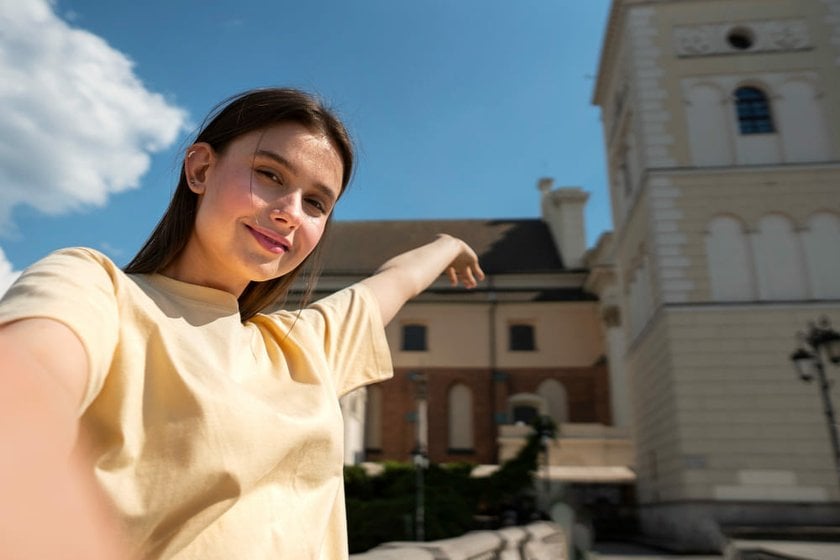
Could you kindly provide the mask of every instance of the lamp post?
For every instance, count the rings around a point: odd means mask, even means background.
[[[819,387],[827,420],[838,479],[840,482],[840,441],[834,409],[830,393],[830,383],[827,378],[824,366],[824,358],[833,364],[840,364],[840,333],[833,329],[828,319],[824,317],[817,323],[809,322],[808,331],[798,333],[800,344],[799,348],[791,354],[790,358],[794,365],[798,376],[805,382],[810,382],[816,379]]]
[[[550,416],[543,415],[538,417],[536,424],[540,445],[544,463],[544,474],[543,487],[544,495],[541,509],[543,513],[547,513],[550,508],[551,496],[550,461],[550,448],[556,434],[556,427]]]
[[[424,473],[429,464],[427,452],[428,448],[427,387],[427,380],[424,372],[411,372],[408,377],[414,382],[416,387],[417,423],[416,444],[412,456],[415,472],[415,540],[421,542],[425,540],[425,494]]]

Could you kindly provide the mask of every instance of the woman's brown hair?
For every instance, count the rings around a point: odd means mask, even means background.
[[[232,141],[245,134],[283,123],[297,123],[315,132],[323,133],[331,140],[343,163],[341,194],[346,188],[353,173],[354,151],[349,134],[337,116],[320,101],[308,93],[290,88],[267,88],[243,92],[223,102],[211,114],[193,143],[206,142],[220,155]],[[168,208],[144,245],[124,269],[126,273],[158,273],[170,264],[185,247],[194,229],[198,195],[188,188],[185,172],[182,166],[177,187]],[[320,267],[320,245],[295,269],[284,276],[263,282],[250,282],[238,299],[241,319],[245,321],[285,297],[294,281],[305,266],[310,266],[310,276],[314,276]],[[303,299],[308,300],[313,286],[309,281],[307,291]],[[323,235],[330,229],[328,222]]]

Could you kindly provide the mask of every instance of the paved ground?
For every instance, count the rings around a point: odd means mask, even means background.
[[[739,549],[746,552],[745,557],[749,558],[752,552],[754,557],[805,560],[840,560],[840,542],[775,541],[768,539],[766,540],[737,540],[733,542]],[[723,556],[709,555],[686,555],[674,554],[632,543],[596,543],[592,552],[592,560],[673,560],[677,559],[700,560],[721,560]]]
[[[806,560],[840,560],[840,542],[820,542],[768,540],[737,540],[733,541],[738,548],[745,551],[754,550],[775,554],[775,557]]]
[[[721,560],[722,556],[710,555],[685,555],[673,554],[631,543],[595,543],[591,556],[593,560],[663,560],[680,559],[703,560]]]

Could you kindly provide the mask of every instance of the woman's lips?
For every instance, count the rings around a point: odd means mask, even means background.
[[[249,230],[254,238],[267,250],[276,254],[282,254],[288,252],[291,247],[287,241],[276,234],[262,229],[259,230],[251,226],[246,226]]]

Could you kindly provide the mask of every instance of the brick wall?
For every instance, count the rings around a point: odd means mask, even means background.
[[[413,373],[423,372],[427,380],[428,418],[428,453],[432,462],[450,462],[463,461],[480,464],[497,463],[497,452],[498,423],[507,409],[508,396],[518,393],[535,393],[542,382],[550,378],[561,382],[567,391],[570,422],[593,422],[610,424],[609,385],[606,363],[600,363],[590,367],[566,368],[529,368],[509,369],[495,374],[488,368],[397,368],[393,379],[381,384],[382,394],[382,447],[378,450],[367,450],[367,461],[395,460],[408,461],[416,444],[416,384],[411,378]],[[474,449],[470,452],[450,449],[448,439],[448,393],[451,387],[460,382],[471,389],[473,398]]]

